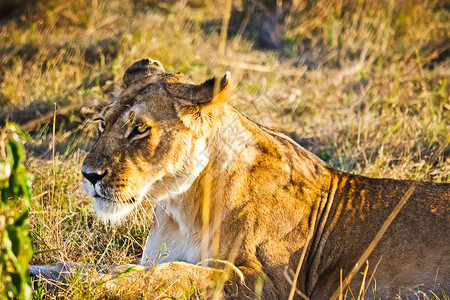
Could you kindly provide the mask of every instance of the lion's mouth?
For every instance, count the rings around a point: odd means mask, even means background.
[[[105,202],[116,204],[133,204],[136,202],[136,198],[134,197],[133,197],[126,199],[122,199],[118,200],[118,199],[102,197],[98,195],[97,194],[94,198],[94,199],[99,200]]]
[[[127,199],[129,200],[124,201],[125,203],[132,204],[136,202],[136,198],[132,197],[134,198]]]
[[[134,197],[123,199],[107,198],[99,196],[95,196],[93,203],[93,207],[96,212],[98,217],[104,221],[114,223],[112,224],[118,223],[134,209],[140,199]]]

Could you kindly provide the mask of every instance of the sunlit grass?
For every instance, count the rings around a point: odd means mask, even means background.
[[[138,1],[38,1],[31,10],[0,25],[0,120],[17,111],[32,111],[36,119],[53,111],[55,102],[58,109],[74,104],[85,107],[97,103],[87,114],[81,114],[79,108],[63,116],[57,115],[56,161],[52,161],[51,119],[35,126],[27,148],[31,155],[28,165],[34,176],[34,207],[30,215],[35,254],[32,263],[43,264],[66,260],[97,264],[115,264],[128,263],[138,258],[150,221],[149,212],[130,217],[121,227],[112,229],[98,221],[90,206],[91,200],[82,192],[79,184],[81,163],[94,138],[94,129],[89,120],[97,108],[108,102],[108,84],[119,84],[125,68],[133,62],[144,57],[151,57],[161,61],[168,72],[184,72],[197,82],[230,70],[235,96],[230,102],[257,122],[291,133],[294,138],[334,167],[350,172],[370,176],[450,182],[450,114],[450,59],[436,61],[449,39],[449,13],[439,2],[357,1],[303,1],[289,11],[285,33],[286,42],[281,50],[257,49],[253,40],[230,35],[224,57],[219,63],[217,51],[222,7],[207,1],[197,9],[181,3],[157,2],[154,6]],[[66,294],[73,298],[94,296],[74,285]],[[235,4],[237,9],[245,12],[246,6]],[[307,70],[303,64],[312,61]]]

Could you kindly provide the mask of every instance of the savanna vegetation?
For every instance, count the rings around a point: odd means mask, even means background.
[[[138,260],[151,219],[151,203],[146,203],[148,211],[135,211],[120,227],[111,227],[98,221],[80,185],[82,159],[95,141],[95,124],[91,119],[107,103],[115,84],[119,84],[125,68],[138,59],[149,57],[160,60],[168,72],[184,72],[196,83],[230,70],[234,93],[230,102],[257,122],[286,132],[302,145],[336,168],[361,175],[442,182],[450,182],[450,6],[444,1],[345,0],[287,1],[254,1],[232,1],[227,27],[227,1],[167,1],[39,0],[24,4],[13,0],[1,7],[0,36],[0,122],[14,121],[30,134],[24,143],[27,154],[25,165],[33,177],[33,198],[29,214],[30,230],[34,252],[31,264],[48,264],[64,260],[97,264],[121,264]],[[94,298],[98,295],[96,287],[88,288],[75,281],[58,295],[71,298]],[[36,299],[57,297],[37,287],[33,293]],[[228,27],[226,41],[222,31]]]

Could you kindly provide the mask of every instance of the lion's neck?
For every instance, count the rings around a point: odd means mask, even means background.
[[[208,141],[209,162],[211,170],[216,174],[225,172],[232,165],[238,163],[251,164],[255,156],[254,148],[250,147],[254,144],[257,134],[249,125],[258,126],[249,120],[231,107],[225,106],[225,111],[221,117]]]
[[[202,199],[204,198],[205,180],[208,177],[214,181],[211,187],[211,202],[220,201],[220,193],[217,191],[223,189],[216,181],[221,181],[226,182],[229,175],[229,171],[237,165],[252,165],[255,155],[255,150],[251,146],[255,139],[255,134],[244,125],[243,122],[251,122],[241,115],[231,107],[227,107],[228,111],[224,113],[214,129],[211,135],[203,141],[199,139],[195,148],[193,161],[195,161],[194,171],[189,174],[184,174],[180,177],[169,181],[165,180],[165,184],[171,187],[169,193],[165,193],[161,198],[158,204],[163,212],[169,214],[179,225],[180,231],[187,235],[193,235],[200,233],[202,225]]]

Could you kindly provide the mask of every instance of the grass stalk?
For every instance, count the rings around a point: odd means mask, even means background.
[[[53,123],[52,130],[52,165],[53,169],[52,173],[53,177],[52,192],[52,196],[51,207],[55,206],[54,205],[56,186],[57,182],[56,181],[56,161],[55,157],[56,137],[56,117],[57,105],[55,102],[54,105]]]

